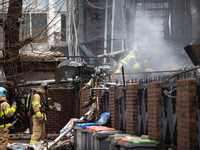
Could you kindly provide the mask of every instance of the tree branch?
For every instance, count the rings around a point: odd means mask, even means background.
[[[30,43],[35,39],[31,37],[29,38],[28,38],[23,41],[19,42],[19,44],[20,48]]]

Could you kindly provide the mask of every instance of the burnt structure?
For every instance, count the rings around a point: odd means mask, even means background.
[[[111,53],[116,51],[123,50],[130,50],[136,45],[142,45],[148,51],[149,57],[151,57],[158,53],[162,53],[162,51],[168,51],[168,57],[173,55],[177,55],[180,59],[184,59],[185,63],[192,64],[188,57],[184,51],[183,47],[195,40],[198,41],[199,37],[198,27],[199,25],[199,9],[200,5],[197,0],[129,0],[125,1],[125,0],[120,1],[116,0],[109,1],[106,8],[106,0],[104,0],[101,2],[92,0],[88,0],[83,3],[84,7],[83,20],[84,20],[83,27],[83,36],[84,37],[83,43],[91,53],[95,56],[104,53],[104,44],[105,15],[105,9],[100,9],[93,7],[93,5],[99,7],[108,9],[107,32],[107,48]],[[101,17],[94,19],[94,11]],[[100,66],[104,60],[98,58]],[[153,64],[158,63],[158,59],[151,63]],[[166,60],[164,57],[162,64],[164,64]],[[88,4],[89,1],[92,5],[92,6]]]

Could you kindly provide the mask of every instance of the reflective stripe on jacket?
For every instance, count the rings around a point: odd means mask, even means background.
[[[16,105],[13,105],[10,109],[10,105],[6,102],[2,102],[4,103],[1,103],[0,114],[0,121],[1,119],[0,123],[0,127],[6,127],[11,126],[13,125],[9,122],[8,118],[11,118],[14,114],[16,110]]]
[[[44,97],[45,100],[45,94],[46,93],[41,93],[40,89],[40,88],[35,91],[42,94],[41,95],[41,96],[39,94],[34,94],[32,100],[32,106],[35,114],[32,116],[38,118],[38,119],[42,119],[45,118],[43,119],[47,118],[43,116],[47,116],[43,113],[42,114],[43,111],[41,110],[45,110],[45,106],[41,106],[41,97],[43,97]]]

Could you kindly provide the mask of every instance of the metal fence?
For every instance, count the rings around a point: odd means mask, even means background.
[[[139,136],[143,135],[147,135],[148,133],[147,127],[148,121],[148,116],[147,109],[148,111],[147,102],[147,87],[145,84],[144,86],[140,86],[138,87],[137,102],[137,122],[138,120],[137,125],[137,135]]]
[[[196,140],[197,141],[196,145],[196,149],[200,150],[198,149],[200,149],[200,84],[198,83],[196,87],[196,96],[195,100],[196,104],[196,131],[197,135]]]
[[[162,130],[162,134],[161,141],[163,146],[166,147],[176,149],[177,143],[177,126],[176,109],[177,108],[176,101],[176,84],[165,84],[167,85],[162,85],[162,95],[160,101],[161,99],[161,118]]]

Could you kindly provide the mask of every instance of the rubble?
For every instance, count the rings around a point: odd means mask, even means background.
[[[88,122],[93,113],[96,106],[97,105],[93,105],[87,113],[79,119],[75,118],[72,118],[60,131],[60,135],[56,134],[48,134],[48,138],[51,137],[55,136],[57,137],[55,140],[51,141],[46,140],[44,141],[40,141],[36,143],[31,144],[27,143],[22,143],[10,141],[12,138],[12,140],[17,139],[30,139],[30,134],[10,134],[9,137],[9,141],[7,147],[8,150],[45,150],[49,149],[58,150],[69,150],[73,148],[74,142],[73,130],[75,123],[73,122],[79,123]]]

